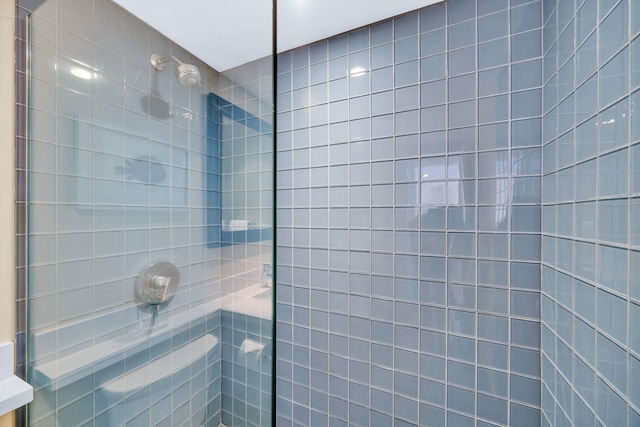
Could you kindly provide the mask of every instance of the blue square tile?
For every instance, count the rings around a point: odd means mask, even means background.
[[[394,19],[394,30],[395,32],[394,37],[396,40],[399,39],[412,36],[417,34],[419,30],[419,20],[420,16],[418,12],[412,12],[401,16]]]
[[[383,22],[376,24],[371,27],[370,34],[370,40],[371,46],[374,46],[382,44],[389,43],[393,40],[393,21],[388,20]]]
[[[493,13],[489,15],[478,17],[478,41],[483,42],[507,36],[508,34],[508,17],[507,10],[502,10],[497,13]],[[479,10],[481,6],[479,2],[478,6]]]
[[[535,58],[541,56],[541,43],[540,45],[541,34],[540,30],[535,30],[511,36],[511,61],[515,62]]]
[[[427,81],[439,79],[446,77],[446,54],[440,54],[432,56],[425,58],[423,58],[420,63],[420,81]]]
[[[446,26],[447,22],[446,21],[446,4],[435,4],[435,5],[425,8],[420,11],[420,26],[421,32],[424,32],[440,28]]]
[[[540,2],[535,1],[521,6],[513,7],[510,10],[510,25],[511,33],[514,34],[536,29],[540,28],[541,24],[541,18],[542,10]]]
[[[478,44],[478,68],[480,70],[494,67],[506,64],[509,60],[509,53],[507,47],[509,43],[508,38],[504,37],[502,38]]]
[[[506,400],[501,399],[494,397],[478,394],[478,416],[499,423],[506,424],[508,416],[508,412],[507,408],[508,404]]]
[[[470,2],[463,0],[453,0],[446,3],[447,7],[447,21],[449,25],[464,21],[475,17],[475,1],[470,4]]]
[[[476,40],[476,22],[473,20],[469,20],[464,22],[448,26],[448,34],[447,38],[449,51],[451,50],[475,44]]]
[[[431,56],[435,54],[442,53],[446,51],[446,33],[445,29],[439,29],[423,33],[420,37],[420,53],[422,57]]]
[[[471,47],[467,47],[457,50],[449,52],[447,56],[448,72],[450,76],[462,74],[476,70],[476,51],[475,46]]]

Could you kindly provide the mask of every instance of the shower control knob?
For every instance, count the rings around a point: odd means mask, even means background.
[[[167,302],[172,298],[176,291],[179,283],[180,277],[178,269],[172,263],[166,262],[159,262],[151,265],[142,272],[138,277],[136,283],[136,291],[143,303],[152,306],[156,306]]]

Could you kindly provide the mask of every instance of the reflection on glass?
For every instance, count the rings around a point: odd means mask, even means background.
[[[271,425],[272,279],[272,60],[271,56],[220,72],[109,0],[75,3],[46,0],[29,19],[31,66],[29,73],[30,154],[29,185],[29,261],[28,378],[36,389],[29,420],[35,425],[230,425],[247,424],[265,426]],[[152,54],[159,54],[158,66],[151,63]],[[146,268],[172,265],[171,269]]]
[[[429,206],[463,205],[475,202],[475,185],[473,181],[461,181],[461,179],[475,177],[475,159],[474,155],[448,156],[448,160],[444,157],[425,158],[421,160],[421,203],[427,210]]]

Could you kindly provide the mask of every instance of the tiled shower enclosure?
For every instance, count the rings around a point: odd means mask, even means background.
[[[543,214],[542,304],[542,405],[544,426],[577,425],[640,426],[640,269],[640,198],[640,173],[636,170],[640,165],[640,117],[637,110],[640,100],[640,67],[640,4],[636,1],[601,1],[588,0],[580,2],[545,1],[544,51]]]
[[[542,5],[540,1],[452,0],[288,52],[278,56],[277,196],[278,200],[277,278],[277,411],[279,425],[410,426],[540,425],[540,238],[542,73],[541,46]]]
[[[18,213],[28,210],[28,223],[17,222],[17,247],[29,246],[27,261],[18,257],[18,281],[29,281],[29,293],[18,292],[20,314],[28,303],[28,373],[37,390],[28,414],[31,425],[170,425],[283,426],[436,426],[463,427],[640,426],[640,171],[640,114],[640,2],[636,0],[448,0],[220,73],[108,0],[18,0],[18,46],[25,42],[25,16],[30,8],[30,75],[26,84],[24,57],[18,56]],[[142,268],[158,259],[174,262],[181,272],[180,290],[154,321],[152,309],[141,306],[132,290]],[[157,73],[148,66],[150,53],[171,54],[200,68],[203,85],[186,90],[171,72]],[[275,318],[272,311],[272,279],[276,282]],[[29,129],[29,158],[26,154],[25,129]],[[27,122],[25,85],[30,91]],[[133,386],[143,376],[149,387]],[[276,260],[271,270],[274,235]]]

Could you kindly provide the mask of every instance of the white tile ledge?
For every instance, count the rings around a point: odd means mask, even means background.
[[[147,347],[150,339],[165,340],[169,332],[188,325],[192,322],[204,318],[219,309],[261,318],[267,320],[272,320],[272,288],[266,288],[259,283],[220,298],[171,315],[170,321],[166,327],[158,326],[148,334],[142,334],[134,337],[121,335],[112,340],[101,342],[89,347],[41,364],[36,361],[32,371],[34,385],[45,386],[51,391],[55,391],[80,379],[91,375],[97,370],[105,368],[121,360],[124,354],[133,354]],[[55,329],[41,334],[56,333]],[[37,341],[39,333],[35,333]]]
[[[14,355],[14,344],[11,342],[0,344],[0,415],[7,413],[27,404],[33,400],[33,387],[14,375],[14,368],[15,364]]]

